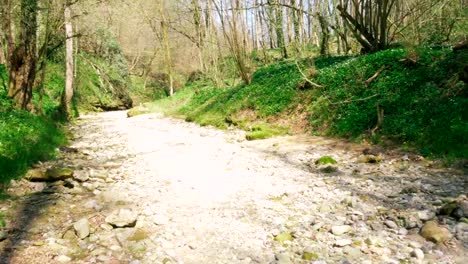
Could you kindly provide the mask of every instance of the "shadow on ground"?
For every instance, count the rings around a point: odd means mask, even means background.
[[[45,209],[56,203],[58,196],[54,193],[57,191],[55,186],[50,185],[41,192],[36,192],[24,198],[24,201],[21,201],[21,208],[17,210],[17,213],[11,217],[12,223],[8,231],[8,238],[0,244],[0,263],[4,264],[11,263],[11,260],[14,255],[16,250],[22,246],[23,241],[29,239],[32,234],[30,231],[32,225],[37,218],[41,217]]]

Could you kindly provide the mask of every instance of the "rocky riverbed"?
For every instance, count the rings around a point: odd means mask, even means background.
[[[8,190],[9,196],[0,203],[0,212],[6,217],[6,224],[0,233],[0,263],[142,263],[356,263],[468,263],[468,222],[467,175],[457,169],[439,169],[431,162],[417,156],[390,152],[335,140],[302,135],[282,137],[258,141],[246,141],[244,133],[237,130],[222,131],[152,114],[126,118],[126,112],[111,112],[81,117],[71,128],[74,137],[69,146],[61,149],[57,160],[37,165],[21,180],[13,182]]]

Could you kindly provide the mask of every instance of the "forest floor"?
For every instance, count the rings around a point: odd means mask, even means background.
[[[434,167],[432,162],[417,156],[348,143],[343,141],[303,135],[278,137],[259,141],[245,141],[245,132],[237,130],[219,130],[153,114],[127,118],[125,112],[110,112],[81,117],[70,129],[74,136],[70,146],[62,149],[57,160],[37,165],[24,179],[12,183],[4,200],[0,202],[0,211],[8,222],[0,235],[0,263],[152,263],[437,263],[468,263],[468,226],[467,175],[461,170]],[[316,165],[316,160],[324,156],[332,156],[338,164]]]

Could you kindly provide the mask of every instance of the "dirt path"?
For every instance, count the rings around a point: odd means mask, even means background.
[[[468,177],[456,171],[431,169],[425,161],[411,161],[412,157],[383,155],[383,161],[377,164],[358,163],[363,148],[337,141],[305,136],[283,137],[253,142],[245,141],[243,131],[222,131],[163,117],[155,114],[126,118],[126,112],[113,112],[83,117],[72,129],[76,137],[69,148],[62,150],[59,160],[38,166],[41,173],[48,167],[74,169],[74,178],[46,184],[23,180],[13,184],[10,190],[12,197],[2,203],[1,211],[10,217],[8,238],[1,245],[0,263],[300,263],[462,263],[467,261],[468,225],[465,218],[441,217],[436,231],[441,232],[444,242],[437,244],[427,241],[418,234],[423,225],[435,217],[436,210],[452,198],[464,205]],[[335,167],[317,167],[313,161],[325,155],[333,156],[339,163]],[[116,221],[132,227],[116,228]]]

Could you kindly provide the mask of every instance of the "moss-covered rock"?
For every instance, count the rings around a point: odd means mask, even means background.
[[[322,156],[322,157],[318,159],[315,161],[315,165],[320,166],[320,165],[337,164],[337,162],[333,157],[329,156]]]
[[[420,234],[420,235],[426,239],[435,243],[442,243],[450,239],[452,236],[449,230],[441,226],[435,221],[428,221],[422,228]]]
[[[33,182],[52,182],[59,181],[67,179],[72,178],[74,173],[74,170],[70,168],[49,168],[51,169],[47,169],[44,173],[44,171],[40,169],[34,169],[29,171],[26,175],[26,179]]]

